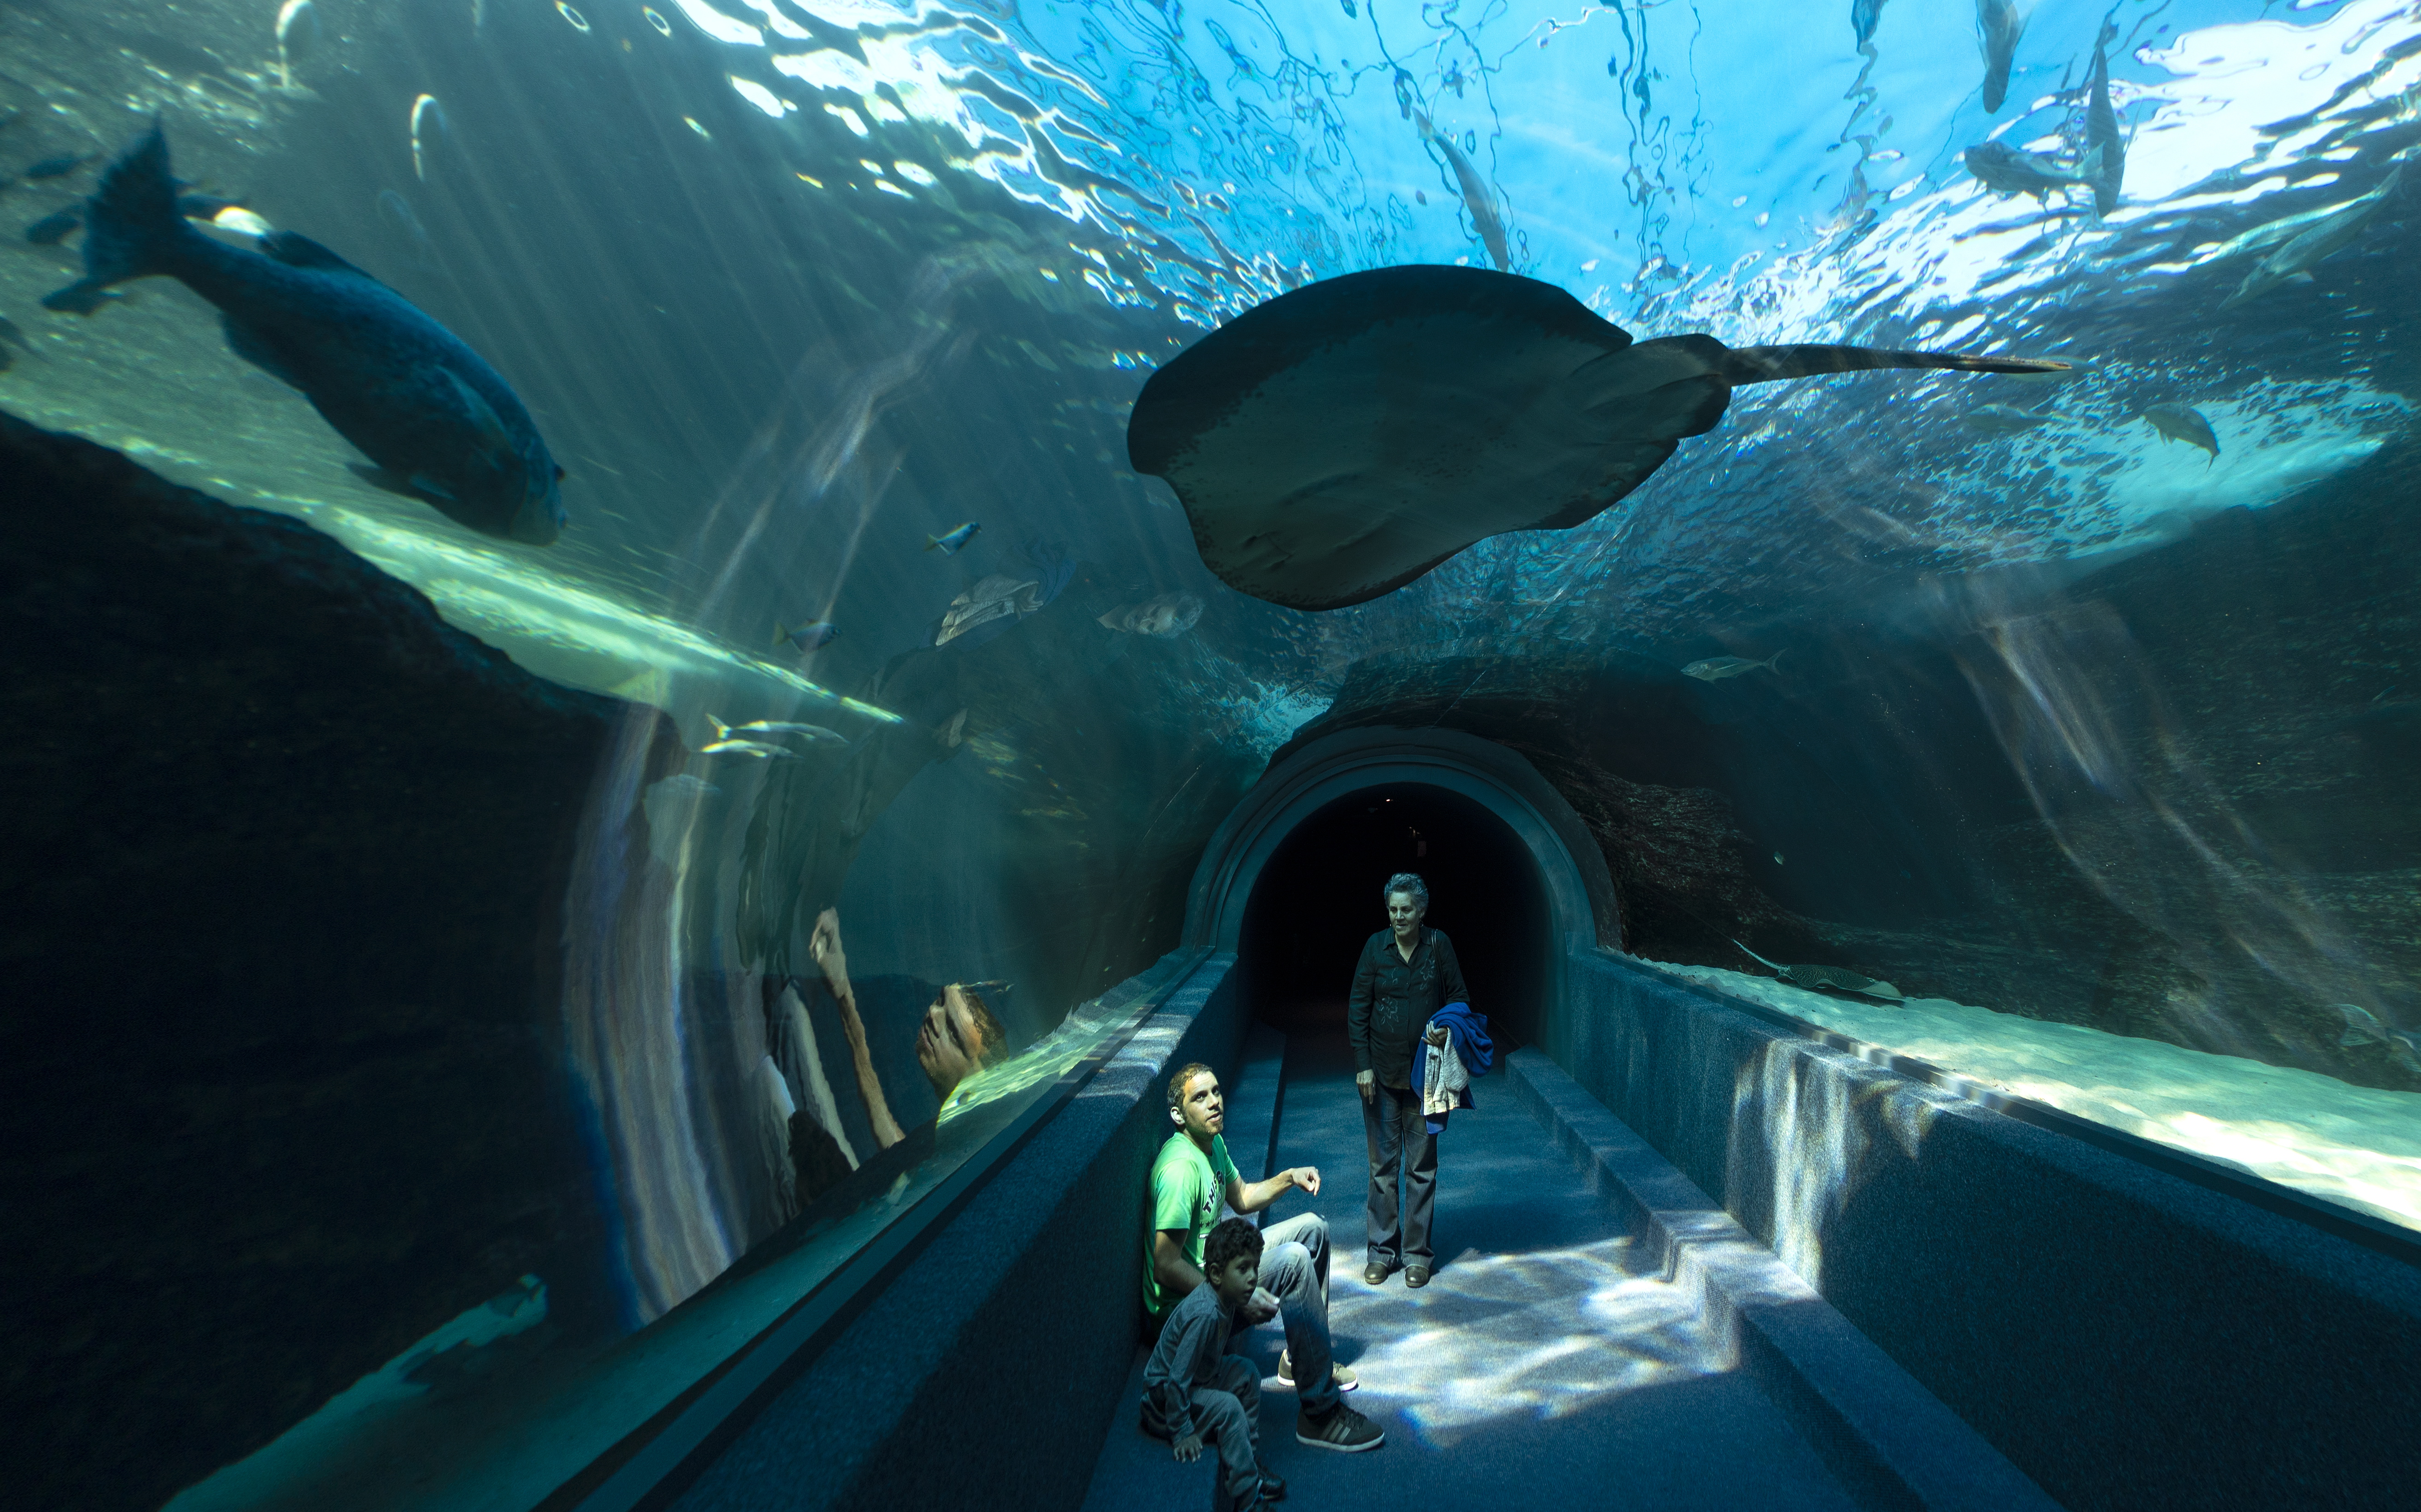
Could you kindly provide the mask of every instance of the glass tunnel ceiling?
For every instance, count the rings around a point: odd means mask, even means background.
[[[2015,388],[1945,378],[1801,384],[1741,395],[1722,432],[1684,450],[1652,493],[1578,533],[1496,540],[1445,569],[1431,595],[1520,621],[1560,609],[1627,636],[1684,640],[1710,610],[1780,609],[1902,570],[2068,557],[2141,542],[2230,504],[2260,505],[2366,454],[2405,406],[2348,351],[2282,363],[2261,306],[2209,322],[2252,265],[2241,234],[2287,214],[2339,205],[2375,185],[2411,137],[2409,25],[2398,7],[2120,6],[2109,100],[2127,130],[2123,206],[2089,215],[2082,190],[1992,194],[1961,166],[1962,149],[1984,140],[2074,162],[2084,154],[2084,84],[2102,10],[2045,5],[2029,18],[1999,113],[1981,108],[1981,63],[1964,14],[1883,8],[1869,48],[1855,48],[1847,18],[1812,6],[1744,24],[1684,8],[1353,7],[1253,8],[1027,8],[1003,44],[937,8],[853,57],[773,5],[726,15],[692,0],[680,13],[730,49],[731,87],[775,119],[821,109],[867,135],[856,188],[910,195],[931,174],[912,158],[884,166],[883,127],[942,143],[949,164],[1070,217],[1070,262],[1035,271],[1182,324],[1097,358],[1147,367],[1192,334],[1287,288],[1356,268],[1429,260],[1500,266],[1557,284],[1639,335],[1703,329],[1735,344],[1828,339],[2057,354],[2084,366],[2043,431],[1978,446],[1973,411]],[[2135,418],[2152,395],[2193,401],[2239,441],[2211,460]],[[2014,471],[2035,475],[2020,499],[2001,484]]]
[[[891,584],[847,569],[901,514],[942,532],[1039,470],[1013,530],[1080,540],[1114,534],[1182,556],[1185,534],[1164,488],[1126,474],[1117,430],[1140,377],[1206,328],[1290,287],[1359,268],[1424,261],[1501,265],[1559,286],[1640,337],[1703,330],[1733,344],[1833,340],[2055,356],[2082,369],[2056,391],[1946,376],[1834,379],[1751,388],[1636,497],[1573,532],[1502,537],[1463,554],[1391,611],[1289,631],[1322,643],[1380,635],[1403,614],[1483,616],[1492,628],[1686,650],[1754,616],[1883,594],[1921,572],[2074,558],[2160,539],[2219,508],[2263,506],[2369,453],[2407,411],[2379,318],[2377,263],[2355,246],[2306,288],[2220,307],[2267,250],[2246,233],[2347,204],[2382,182],[2414,132],[2413,23],[2392,3],[2039,5],[2027,14],[1997,112],[1980,100],[1986,67],[1966,8],[1883,7],[1863,44],[1847,8],[1790,8],[1747,23],[1688,6],[943,7],[677,4],[498,10],[472,28],[440,6],[356,30],[335,5],[291,95],[242,111],[201,90],[199,111],[253,132],[309,109],[314,69],[367,74],[401,98],[389,121],[344,123],[396,182],[314,210],[313,226],[425,303],[468,303],[498,332],[554,341],[586,371],[526,380],[570,469],[573,530],[543,558],[429,529],[427,513],[260,466],[262,449],[340,461],[345,448],[291,414],[179,427],[58,384],[20,402],[114,432],[172,470],[309,515],[550,676],[646,695],[656,675],[755,676],[768,699],[797,692],[758,650],[801,593],[880,635]],[[2085,85],[2106,13],[2110,104],[2126,137],[2119,200],[2102,214],[2080,186],[1996,194],[1965,168],[1965,149],[1991,141],[2072,172],[2086,153]],[[956,451],[993,442],[976,413],[917,414],[916,384],[1011,383],[1023,394],[987,405],[1019,438],[973,490]],[[2224,438],[2218,457],[2166,440],[2139,414],[2162,401],[2194,404]],[[412,70],[427,86],[460,70],[423,154],[408,159]],[[965,299],[1005,299],[1029,324],[973,331]],[[507,62],[528,83],[479,99],[473,71]],[[221,145],[185,144],[185,156],[254,179]],[[284,182],[255,193],[309,202],[322,188]],[[815,507],[852,490],[890,507]],[[2009,404],[2051,414],[2043,424],[1977,411]]]

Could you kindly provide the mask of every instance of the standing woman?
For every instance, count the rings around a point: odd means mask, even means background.
[[[1382,896],[1390,927],[1369,937],[1357,965],[1347,1020],[1363,1103],[1369,1166],[1366,1282],[1378,1286],[1400,1263],[1408,1287],[1425,1286],[1434,1267],[1430,1235],[1436,1172],[1435,1140],[1427,1130],[1420,1088],[1411,1082],[1414,1049],[1432,1016],[1446,1003],[1469,1001],[1458,959],[1446,935],[1423,924],[1430,896],[1419,875],[1400,872],[1388,879]]]

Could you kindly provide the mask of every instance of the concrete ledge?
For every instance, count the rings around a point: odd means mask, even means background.
[[[1233,1071],[1246,1023],[1231,979],[1232,955],[1205,958],[1108,1064],[1020,1149],[889,1285],[672,1504],[695,1512],[750,1509],[1068,1506],[1080,1503],[1132,1364],[1139,1317],[1148,1164],[1166,1133],[1164,1080],[1176,1066],[1195,1059]]]
[[[2262,1207],[2102,1144],[2064,1136],[1825,1045],[1610,953],[1574,951],[1567,995],[1541,1046],[1582,1086],[1813,1286],[1839,1314],[2062,1504],[2085,1509],[2267,1506],[2402,1507],[2421,1477],[2421,1268],[2293,1217],[2291,1204]]]
[[[2054,1512],[2057,1504],[1820,1297],[1710,1198],[1539,1051],[1525,1048],[1507,1058],[1507,1080],[1518,1097],[1651,1245],[1665,1276],[1692,1292],[1736,1360],[1767,1392],[1860,1504],[1873,1508]]]

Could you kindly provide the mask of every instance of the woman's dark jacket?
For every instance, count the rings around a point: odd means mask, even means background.
[[[1448,939],[1442,931],[1424,927],[1409,963],[1396,949],[1392,928],[1381,928],[1366,944],[1357,965],[1348,1012],[1348,1026],[1356,1072],[1372,1070],[1379,1084],[1408,1088],[1414,1048],[1433,1014],[1447,1002],[1469,1001],[1459,961]]]

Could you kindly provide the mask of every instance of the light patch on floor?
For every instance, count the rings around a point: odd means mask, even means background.
[[[2325,1075],[1928,997],[1893,1005],[1853,1001],[1721,969],[1645,962],[1662,972],[1732,997],[1761,1005],[1969,1079],[1981,1087],[2021,1098],[2247,1171],[2273,1181],[2412,1228],[2421,1229],[2421,1094],[2354,1086]]]
[[[1439,1270],[1427,1287],[1413,1292],[1397,1278],[1376,1290],[1341,1274],[1332,1284],[1332,1327],[1338,1335],[1377,1340],[1351,1363],[1363,1384],[1351,1404],[1368,1413],[1380,1402],[1429,1443],[1448,1447],[1468,1429],[1512,1412],[1554,1420],[1626,1391],[1729,1369],[1731,1362],[1700,1309],[1696,1287],[1634,1273],[1625,1262],[1637,1263],[1631,1239],[1616,1239],[1575,1248],[1501,1255],[1468,1255]]]

